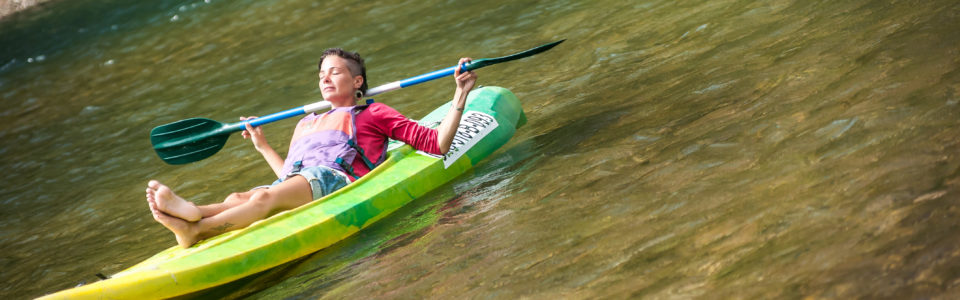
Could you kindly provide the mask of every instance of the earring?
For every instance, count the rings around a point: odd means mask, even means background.
[[[358,99],[363,97],[363,92],[359,90],[357,90],[355,96],[356,94],[356,98],[358,98]]]

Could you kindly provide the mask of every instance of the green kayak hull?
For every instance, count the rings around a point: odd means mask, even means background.
[[[298,208],[280,213],[241,230],[230,232],[201,242],[189,248],[172,247],[112,276],[108,279],[58,292],[44,297],[51,299],[142,299],[175,297],[224,284],[271,268],[318,251],[352,235],[415,199],[441,186],[467,171],[508,141],[526,120],[519,101],[509,90],[498,87],[482,87],[470,92],[461,123],[450,152],[444,158],[417,152],[409,146],[398,142],[390,142],[387,161],[361,179],[336,192]],[[451,101],[422,118],[419,123],[436,127],[450,109]]]

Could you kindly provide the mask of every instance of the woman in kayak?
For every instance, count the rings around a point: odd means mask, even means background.
[[[399,140],[425,152],[442,155],[448,151],[455,135],[469,91],[474,87],[477,77],[473,71],[460,72],[459,66],[469,62],[470,58],[461,58],[454,76],[456,84],[454,104],[437,129],[422,126],[408,119],[389,106],[379,103],[357,106],[358,102],[367,89],[365,66],[359,54],[339,49],[328,49],[322,55],[319,64],[319,85],[323,98],[332,104],[332,110],[322,114],[312,113],[301,119],[294,132],[286,160],[282,158],[267,142],[260,127],[247,127],[243,134],[263,156],[279,179],[270,186],[231,194],[221,203],[197,205],[178,196],[168,187],[155,180],[149,181],[146,196],[154,219],[173,232],[179,245],[186,248],[204,239],[229,231],[240,229],[280,211],[295,208],[331,193],[367,173],[384,159],[388,138]]]

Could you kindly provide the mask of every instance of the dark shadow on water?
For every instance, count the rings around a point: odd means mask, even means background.
[[[605,130],[613,130],[610,126],[620,120],[620,118],[629,113],[621,108],[612,108],[588,116],[580,118],[544,134],[534,137],[535,144],[537,145],[536,152],[540,154],[549,155],[554,155],[572,152],[579,147],[581,143],[591,138]]]
[[[530,146],[522,149],[512,149],[507,151],[515,150],[522,151],[514,154],[522,159],[514,166],[508,170],[519,172],[518,168],[526,169],[530,168],[535,169],[543,164],[550,163],[539,158],[575,153],[585,146],[589,140],[591,145],[606,139],[632,134],[628,132],[623,132],[611,127],[631,112],[620,107],[614,107],[576,119],[546,133],[535,136],[529,141]]]

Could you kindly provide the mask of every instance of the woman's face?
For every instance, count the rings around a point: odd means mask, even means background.
[[[318,84],[324,99],[337,104],[346,101],[351,101],[355,99],[355,91],[362,86],[363,80],[361,75],[353,75],[348,68],[348,61],[340,56],[332,55],[324,58],[319,71],[319,82]]]

